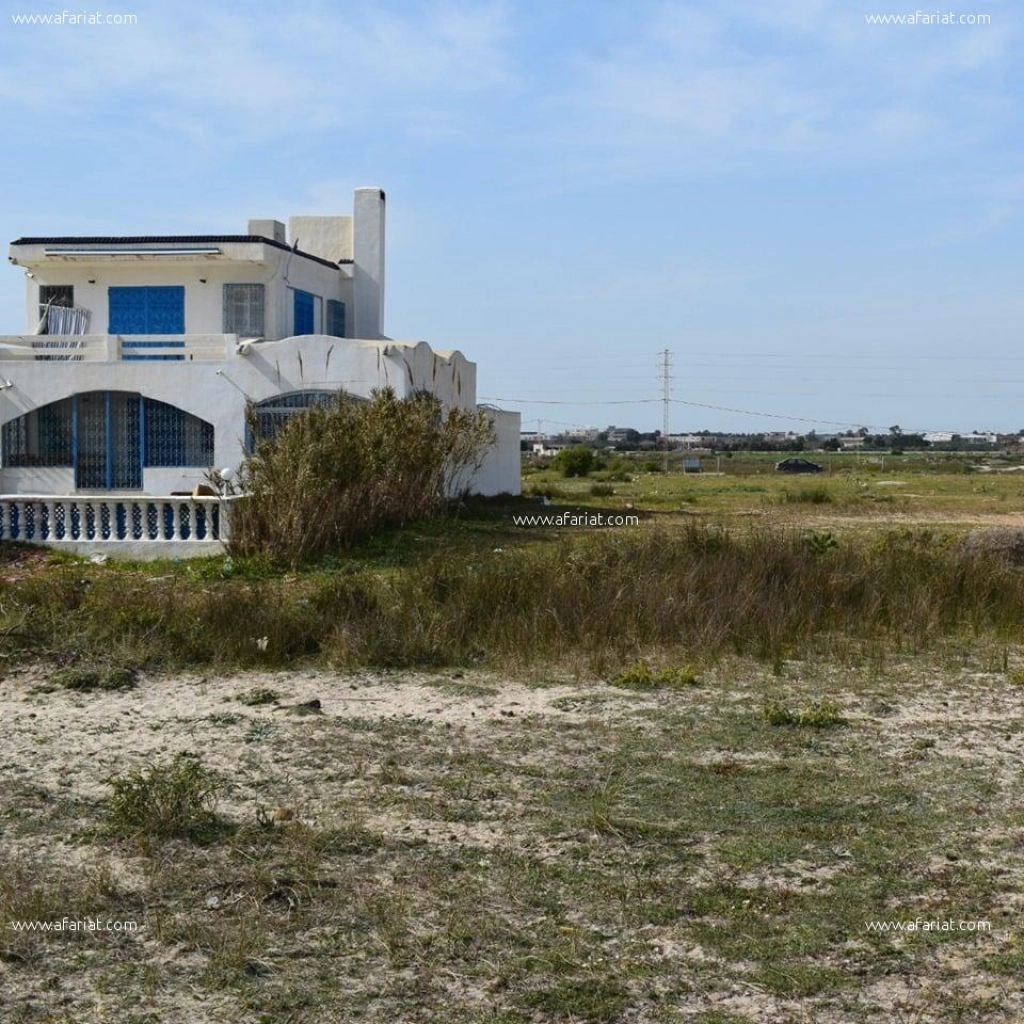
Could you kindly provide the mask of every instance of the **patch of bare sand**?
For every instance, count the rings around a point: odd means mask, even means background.
[[[336,726],[352,720],[413,722],[472,732],[533,717],[584,720],[598,711],[604,716],[607,687],[583,688],[568,684],[537,688],[480,674],[456,679],[428,674],[387,675],[367,673],[344,675],[326,672],[248,673],[225,677],[190,675],[144,678],[134,690],[82,693],[69,691],[33,692],[47,680],[45,671],[34,670],[0,680],[0,719],[4,730],[0,770],[11,778],[92,801],[107,794],[104,779],[136,765],[184,751],[201,751],[205,763],[244,786],[287,776],[289,769],[322,771],[324,764],[309,765],[305,749],[324,747]],[[236,698],[257,689],[272,689],[280,694],[279,703],[248,706]],[[320,713],[297,714],[290,707],[317,699],[321,704]],[[635,701],[623,701],[622,715],[635,708]]]

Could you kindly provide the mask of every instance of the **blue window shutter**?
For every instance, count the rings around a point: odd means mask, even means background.
[[[109,287],[108,292],[109,313],[108,322],[108,333],[135,335],[158,334],[185,334],[184,286],[143,286],[139,287]]]
[[[147,334],[147,310],[146,289],[134,287],[110,287],[108,291],[109,313],[108,334]]]
[[[313,334],[315,330],[315,298],[313,294],[298,289],[294,290],[294,336]]]
[[[184,291],[184,286],[162,286],[147,288],[147,334],[185,334]]]

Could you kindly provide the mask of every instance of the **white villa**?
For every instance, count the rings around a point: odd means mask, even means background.
[[[385,195],[379,188],[356,189],[352,216],[298,216],[288,222],[251,220],[244,235],[113,237],[22,237],[11,243],[9,261],[26,272],[27,334],[0,336],[0,537],[145,558],[219,550],[229,528],[224,503],[208,493],[211,473],[236,469],[245,453],[249,409],[269,428],[310,405],[332,400],[341,391],[361,398],[388,385],[401,396],[427,389],[447,407],[476,407],[476,366],[459,353],[383,336]],[[468,487],[477,494],[519,493],[519,413],[487,408],[498,439]]]

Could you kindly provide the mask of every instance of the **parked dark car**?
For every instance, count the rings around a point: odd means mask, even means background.
[[[776,471],[786,473],[819,473],[823,472],[823,466],[804,458],[788,458],[781,461],[776,464]]]

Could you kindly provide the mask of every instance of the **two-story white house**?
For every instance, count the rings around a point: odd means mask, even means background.
[[[340,391],[363,398],[388,385],[400,395],[429,390],[447,407],[476,407],[476,367],[460,353],[384,337],[385,195],[379,188],[356,189],[352,216],[298,216],[289,221],[251,220],[244,235],[112,237],[22,237],[11,243],[9,261],[25,271],[27,333],[0,337],[0,537],[76,546],[153,555],[153,541],[161,541],[160,552],[220,543],[227,528],[217,499],[194,497],[213,471],[234,470],[245,456],[250,414],[269,430],[308,405],[331,401]],[[519,413],[488,409],[498,439],[468,486],[478,494],[519,493]]]

